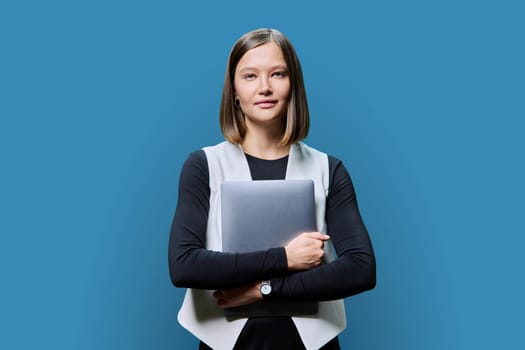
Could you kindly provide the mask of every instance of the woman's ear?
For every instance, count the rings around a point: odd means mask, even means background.
[[[234,103],[236,108],[240,108],[240,101],[237,95],[235,95],[234,99]]]

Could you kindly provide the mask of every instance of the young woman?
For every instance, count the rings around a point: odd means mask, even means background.
[[[371,289],[375,286],[375,258],[369,237],[359,213],[353,186],[348,173],[341,161],[312,148],[301,142],[308,135],[309,115],[301,67],[293,46],[283,34],[273,29],[259,29],[243,35],[233,47],[228,60],[220,110],[220,125],[226,141],[191,153],[184,164],[180,177],[178,203],[172,227],[169,246],[169,263],[171,278],[175,286],[188,288],[178,319],[181,324],[201,340],[199,349],[340,349],[337,336],[346,326],[343,298]],[[226,180],[276,180],[288,178],[304,178],[314,180],[318,232],[304,232],[284,247],[246,253],[221,253],[220,203],[220,183]],[[245,305],[265,299],[319,301],[319,312],[314,316],[262,317],[227,319],[222,311],[225,307]],[[337,259],[328,258],[334,247]],[[327,257],[328,263],[320,264]]]

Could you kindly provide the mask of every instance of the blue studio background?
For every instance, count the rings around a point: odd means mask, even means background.
[[[176,314],[184,293],[170,284],[167,262],[168,235],[177,199],[178,174],[188,152],[221,141],[218,114],[226,58],[237,37],[257,27],[276,27],[293,41],[303,65],[312,119],[308,143],[344,160],[354,180],[362,213],[374,243],[378,266],[378,284],[374,290],[346,300],[349,327],[340,337],[344,349],[523,349],[523,235],[524,161],[524,9],[520,1],[344,1],[263,3],[239,1],[224,2],[112,1],[10,1],[0,4],[0,152],[1,156],[0,349],[195,349],[197,341],[176,323]]]

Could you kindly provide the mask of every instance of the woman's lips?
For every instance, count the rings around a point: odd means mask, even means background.
[[[258,107],[263,108],[270,108],[276,105],[278,101],[276,100],[263,100],[255,103]]]

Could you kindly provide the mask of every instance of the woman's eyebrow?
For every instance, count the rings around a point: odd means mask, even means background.
[[[259,69],[255,67],[254,67],[246,66],[248,67],[244,67],[239,70],[239,73],[241,73],[245,71],[258,71]],[[270,66],[270,70],[282,69],[287,70],[287,67],[284,65],[276,65],[271,67]]]
[[[239,72],[250,71],[258,70],[258,69],[254,67],[249,67],[250,66],[246,67],[243,67],[243,68],[239,70]]]

